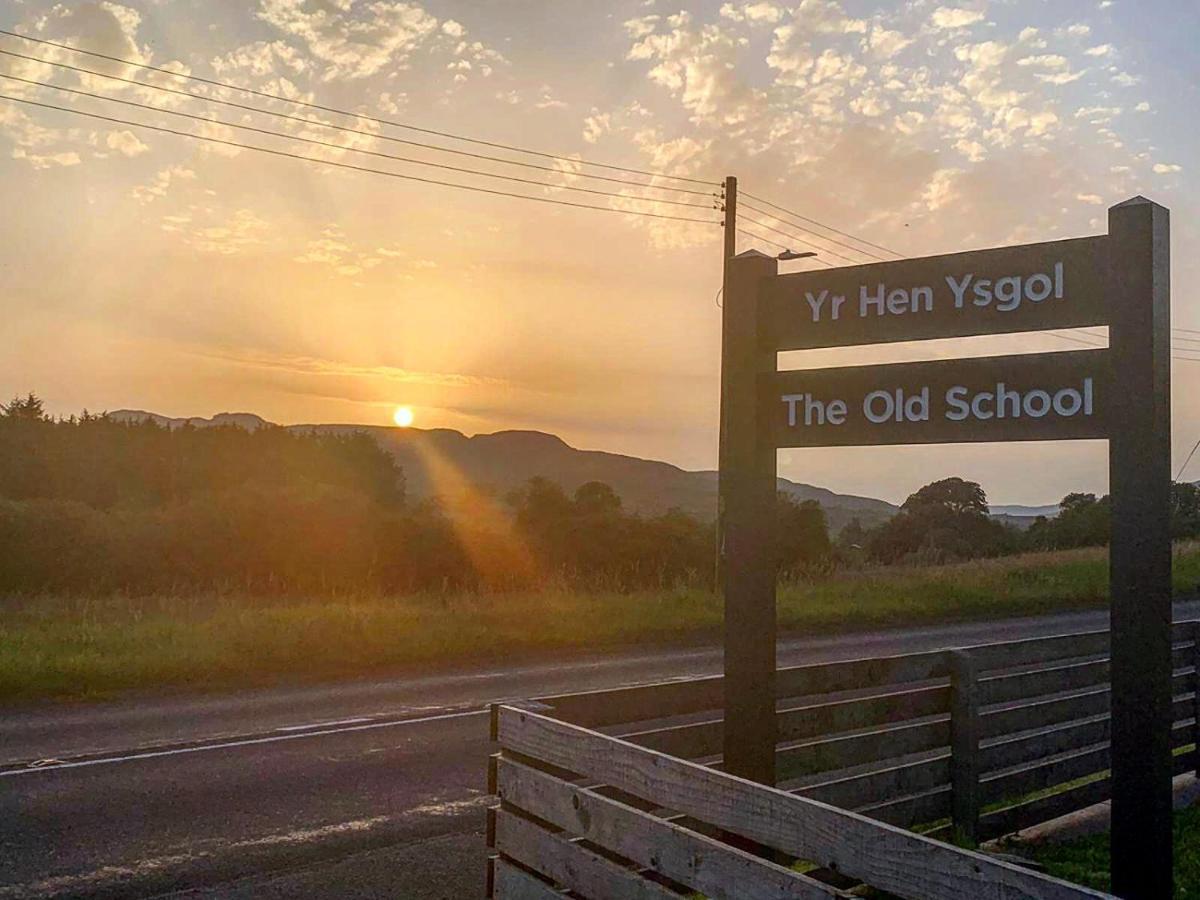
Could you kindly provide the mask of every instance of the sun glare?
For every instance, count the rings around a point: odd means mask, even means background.
[[[393,419],[396,425],[400,427],[408,427],[412,425],[414,421],[414,413],[411,407],[407,406],[399,406],[394,410]]]

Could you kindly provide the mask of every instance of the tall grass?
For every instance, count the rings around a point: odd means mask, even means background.
[[[546,654],[569,655],[640,644],[697,643],[717,640],[722,619],[722,603],[709,591],[687,589],[616,593],[551,589],[501,594],[346,595],[338,597],[265,597],[237,594],[146,597],[45,595],[0,597],[0,703],[52,698],[98,698],[129,690],[174,689],[202,690],[295,681],[353,678],[383,672],[421,671],[475,660],[510,661]],[[893,568],[835,575],[818,581],[781,585],[778,617],[785,632],[811,634],[1092,608],[1107,604],[1107,557],[1102,549],[1024,555],[941,567]],[[1177,548],[1174,575],[1178,591],[1193,591],[1200,580],[1200,544]]]

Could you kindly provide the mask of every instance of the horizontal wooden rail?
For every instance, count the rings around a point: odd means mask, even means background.
[[[777,726],[779,741],[789,741],[854,730],[946,713],[949,708],[949,689],[946,685],[894,690],[863,697],[816,703],[784,709],[778,715]]]
[[[776,753],[777,778],[782,781],[827,771],[835,770],[947,747],[950,741],[949,716],[941,716],[933,720],[893,725],[781,747]]]
[[[515,707],[500,707],[498,714],[498,736],[501,746],[549,764],[576,771],[651,802],[800,859],[855,877],[874,887],[903,896],[917,896],[931,900],[961,900],[965,897],[996,896],[1072,900],[1104,894],[1046,877],[986,855],[964,851],[860,815],[740,779],[718,771]]]
[[[1098,630],[942,650],[788,667],[776,672],[777,722],[776,774],[798,795],[909,827],[946,816],[948,802],[955,822],[974,821],[980,841],[1013,821],[1032,822],[1034,816],[1089,801],[1101,790],[1091,782],[1027,801],[1018,799],[1105,771],[1110,738],[1108,632]],[[610,732],[637,746],[721,769],[723,679],[712,677],[545,697],[526,706],[531,712]],[[1199,623],[1179,622],[1173,625],[1174,745],[1194,742],[1199,701],[1196,696]],[[599,790],[637,808],[641,802],[607,787]],[[981,811],[986,804],[1017,799],[1006,810]],[[1199,748],[1176,765],[1200,767]]]
[[[501,760],[498,776],[498,794],[501,800],[553,825],[716,900],[720,898],[813,898],[848,897],[844,892],[728,845],[520,764]]]
[[[950,756],[948,750],[930,758],[914,762],[901,763],[850,775],[841,775],[793,788],[794,793],[846,809],[858,810],[884,799],[927,792],[948,785],[950,780]]]

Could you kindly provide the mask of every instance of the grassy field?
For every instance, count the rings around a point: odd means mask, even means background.
[[[1067,842],[1041,844],[1026,851],[1044,865],[1048,874],[1096,889],[1107,891],[1110,887],[1109,835],[1102,834]],[[1174,825],[1176,900],[1200,900],[1200,807],[1193,807],[1176,813]]]
[[[0,704],[52,698],[87,699],[140,689],[210,689],[298,681],[348,678],[474,660],[514,659],[642,644],[677,644],[716,640],[721,620],[721,603],[709,592],[687,590],[623,595],[548,590],[516,594],[429,596],[356,596],[332,598],[267,598],[231,595],[184,597],[12,597],[0,599]],[[783,586],[779,594],[780,625],[787,632],[810,634],[1033,614],[1103,606],[1107,601],[1107,565],[1104,551],[1083,550],[1020,556],[934,568],[887,569],[838,575],[815,583]],[[1175,579],[1177,591],[1194,591],[1200,582],[1200,545],[1190,544],[1176,550]]]

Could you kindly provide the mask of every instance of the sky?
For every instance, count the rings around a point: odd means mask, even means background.
[[[0,36],[0,49],[355,127],[357,135],[260,115],[0,54],[0,74],[335,143],[319,148],[0,78],[0,94],[357,165],[609,207],[604,212],[512,199],[308,163],[0,99],[0,315],[5,323],[0,396],[37,392],[54,414],[136,407],[175,416],[251,410],[273,421],[389,424],[396,405],[412,406],[417,425],[480,433],[517,428],[554,432],[575,446],[663,459],[688,468],[715,468],[719,368],[721,235],[718,225],[620,215],[630,208],[718,221],[719,211],[627,199],[641,190],[577,178],[578,164],[504,153],[383,126],[363,115],[591,161],[715,181],[734,174],[743,190],[909,257],[1104,232],[1107,207],[1140,193],[1173,209],[1173,324],[1181,329],[1173,371],[1174,459],[1178,468],[1200,436],[1200,195],[1194,175],[1200,162],[1200,5],[1172,0],[961,0],[759,2],[384,0],[131,0],[127,3],[8,0],[0,11],[1,29],[359,114],[342,118]],[[1107,445],[1088,442],[780,451],[780,474],[837,490],[899,500],[930,480],[954,474],[980,481],[994,503],[1048,503],[1073,490],[1106,490]],[[1069,337],[1039,334],[780,355],[782,368],[1079,348]],[[368,150],[619,192],[622,198],[511,184],[355,153]],[[563,175],[502,166],[379,140],[378,133],[552,165]],[[807,236],[824,251],[818,261],[783,263],[782,272],[868,258]],[[651,192],[707,206],[709,197]],[[776,248],[743,236],[738,250]],[[1200,479],[1200,459],[1184,475]]]

